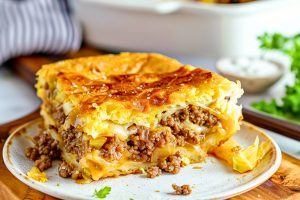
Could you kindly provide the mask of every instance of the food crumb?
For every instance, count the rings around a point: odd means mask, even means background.
[[[28,173],[27,171],[27,176],[30,178],[39,182],[42,182],[43,183],[48,181],[48,179],[45,172],[41,172],[37,167],[32,167],[30,171]]]
[[[231,147],[231,152],[235,153],[240,151],[241,149],[241,147],[240,146],[236,146],[232,148]]]
[[[259,194],[256,196],[259,198],[262,196]]]
[[[182,157],[179,151],[172,155],[168,156],[166,159],[160,162],[159,163],[159,168],[166,172],[168,172],[172,174],[176,174],[179,173],[180,169],[180,167],[183,167],[184,165],[184,163],[182,161]]]
[[[76,182],[78,184],[87,184],[92,182],[92,179],[88,179],[82,178],[84,179],[77,179]]]
[[[158,176],[162,174],[162,172],[160,168],[156,166],[151,166],[153,167],[149,167],[147,170],[147,177],[150,178],[156,178],[154,177]]]
[[[175,194],[178,195],[187,195],[191,194],[192,190],[189,185],[185,185],[179,186],[175,184],[172,184],[172,188],[175,190]]]
[[[155,190],[155,192],[160,192],[160,190]]]
[[[195,166],[191,169],[202,169],[202,167],[200,166]]]

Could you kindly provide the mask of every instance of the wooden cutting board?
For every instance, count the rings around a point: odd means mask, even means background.
[[[261,185],[250,191],[241,195],[231,198],[233,200],[268,199],[287,199],[291,200],[296,199],[300,199],[300,161],[283,153],[283,159],[279,169],[271,178]],[[83,47],[78,53],[69,53],[65,55],[50,56],[48,55],[37,55],[20,57],[9,62],[8,67],[12,69],[17,74],[33,86],[35,82],[35,73],[42,65],[63,59],[69,58],[98,55],[102,53],[95,49],[88,47]],[[0,163],[0,200],[15,200],[19,199],[34,200],[52,200],[57,198],[49,196],[31,188],[21,182],[10,173],[4,165],[2,156],[1,156]],[[0,151],[1,155],[4,143],[4,140],[0,140]]]

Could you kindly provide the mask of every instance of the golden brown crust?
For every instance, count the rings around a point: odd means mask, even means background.
[[[80,103],[78,108],[82,111],[88,112],[94,109],[105,101],[114,100],[125,103],[125,107],[143,112],[147,112],[151,106],[160,106],[170,104],[170,95],[175,92],[180,92],[183,88],[196,87],[200,85],[204,88],[214,90],[220,86],[225,87],[232,85],[229,81],[218,75],[200,68],[195,69],[190,66],[184,66],[175,60],[158,54],[128,53],[124,53],[117,55],[109,55],[76,59],[64,61],[44,66],[38,73],[40,78],[45,78],[47,83],[59,82],[63,87],[65,98],[72,96],[76,98]],[[58,85],[50,86],[55,89]]]
[[[58,74],[58,79],[62,80],[66,95],[75,95],[79,98],[83,98],[80,104],[80,109],[88,112],[94,109],[105,101],[109,99],[132,102],[129,106],[134,109],[144,112],[148,111],[150,106],[159,106],[171,103],[169,97],[173,92],[178,91],[183,87],[191,85],[198,85],[205,82],[209,82],[212,77],[212,73],[199,68],[194,70],[190,70],[184,66],[175,71],[162,74],[138,74],[114,75],[106,77],[106,79],[92,80],[78,73],[79,74],[71,73],[73,74],[61,73]]]
[[[163,73],[175,71],[183,65],[176,60],[159,54],[133,53],[125,53],[127,52],[115,55],[111,54],[91,57],[86,57],[62,61],[46,65],[44,65],[38,75],[42,75],[46,73],[50,76],[58,72],[73,73],[79,73],[86,76],[90,77],[92,79],[97,79],[101,76],[103,77],[112,75],[123,74],[132,74],[137,73],[141,74],[150,73]]]

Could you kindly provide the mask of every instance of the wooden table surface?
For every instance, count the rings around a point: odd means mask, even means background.
[[[281,165],[279,169],[271,178],[261,185],[250,191],[238,196],[230,198],[234,200],[267,199],[287,199],[291,200],[296,199],[300,199],[300,161],[283,153],[283,157]],[[29,187],[18,180],[10,173],[4,164],[2,156],[1,156],[0,163],[0,200],[17,200],[21,199],[32,200],[52,200],[56,198],[50,196],[42,193]],[[43,64],[66,58],[71,58],[81,56],[87,56],[99,54],[100,52],[94,49],[88,48],[83,48],[82,50],[76,53],[71,53],[61,56],[55,56],[51,57],[47,56],[39,55],[23,57],[16,59],[9,63],[15,72],[30,84],[33,85],[35,81],[34,74],[40,67]],[[4,140],[0,140],[0,151],[1,155],[4,143]]]

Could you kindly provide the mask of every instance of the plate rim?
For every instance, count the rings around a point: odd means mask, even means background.
[[[280,149],[277,143],[261,129],[250,123],[242,120],[241,126],[246,126],[246,128],[255,130],[258,134],[262,136],[271,141],[273,151],[274,155],[274,162],[271,167],[264,172],[258,175],[258,176],[246,183],[233,189],[221,192],[213,197],[213,199],[225,199],[236,196],[249,191],[257,187],[266,181],[277,171],[280,166],[282,159],[282,154]],[[66,195],[62,192],[58,193],[52,190],[44,190],[48,187],[44,184],[34,180],[27,178],[26,174],[23,174],[15,168],[10,160],[9,149],[11,142],[18,133],[18,132],[22,130],[28,126],[35,124],[42,120],[42,117],[32,120],[17,127],[9,136],[6,140],[2,150],[2,154],[4,163],[7,168],[15,177],[26,185],[48,195],[60,198],[67,199],[83,199],[75,195]]]

